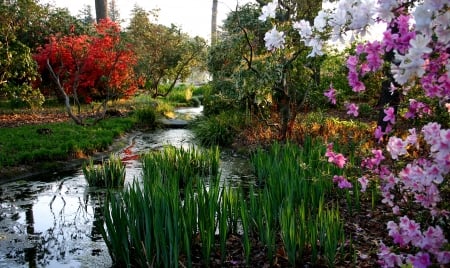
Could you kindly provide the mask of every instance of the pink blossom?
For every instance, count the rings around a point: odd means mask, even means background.
[[[346,104],[347,112],[347,114],[352,115],[356,117],[359,115],[359,111],[358,113],[359,108],[356,104],[352,103],[348,103],[350,104]]]
[[[398,156],[404,155],[407,153],[406,149],[407,143],[402,140],[402,139],[395,137],[390,137],[388,143],[387,147],[387,151],[390,152],[392,159],[396,160],[397,158],[398,160]]]
[[[334,89],[331,83],[329,88],[330,89],[324,92],[324,97],[325,95],[328,99],[330,103],[331,102],[334,105],[336,105],[336,92],[335,87]]]
[[[328,157],[328,162],[333,163],[339,167],[339,168],[343,168],[345,165],[347,160],[341,153],[337,154],[336,153],[332,151],[333,145],[334,144],[330,143],[327,146],[327,150],[325,154],[326,157]]]
[[[435,227],[430,226],[424,233],[423,231],[423,238],[420,245],[420,248],[424,250],[430,251],[439,251],[444,245],[444,244],[448,242],[445,238],[443,231],[439,226]]]
[[[436,255],[438,262],[442,264],[446,264],[450,263],[450,251],[440,251],[442,252],[438,252]]]
[[[423,127],[422,130],[423,135],[426,142],[431,145],[437,144],[440,140],[440,135],[441,125],[437,123],[433,122],[430,122]]]
[[[359,184],[360,182],[361,188],[361,192],[365,192],[367,188],[369,181],[366,176],[365,176],[358,178],[358,180]]]
[[[382,130],[381,126],[379,126],[375,129],[374,134],[375,140],[376,138],[379,142],[383,137],[384,133]]]
[[[356,67],[358,63],[358,58],[355,56],[349,56],[347,59],[347,67],[351,70],[355,70],[356,72]]]
[[[382,267],[390,267],[399,266],[403,263],[401,255],[397,255],[397,254],[391,252],[390,248],[386,246],[383,242],[380,242],[380,247],[378,255],[379,263]]]
[[[432,264],[430,258],[429,253],[419,252],[414,256],[410,255],[409,257],[408,255],[408,262],[410,262],[413,266],[415,268],[425,268],[431,265]]]
[[[405,115],[405,118],[410,119],[412,119],[418,117],[422,117],[426,114],[431,114],[431,110],[430,109],[425,103],[418,101],[414,99],[410,99],[409,101],[410,103],[408,111]]]
[[[381,161],[385,159],[384,155],[383,157],[383,152],[381,150],[377,149],[373,149],[372,152],[372,154],[375,156],[372,158],[372,162],[373,164],[378,166],[381,162]]]
[[[384,109],[384,112],[386,116],[383,119],[383,121],[388,122],[392,123],[390,124],[395,124],[395,111],[393,107],[389,107],[386,109]]]
[[[399,215],[400,214],[400,210],[399,206],[395,205],[397,206],[392,207],[392,211],[394,215]]]
[[[351,188],[352,188],[352,184],[344,177],[343,176],[339,176],[335,175],[333,178],[333,182],[338,183],[338,187],[342,189]]]
[[[410,133],[404,141],[411,145],[416,145],[416,148],[419,149],[419,145],[417,136],[416,129],[412,128],[414,129],[409,129],[408,132]]]

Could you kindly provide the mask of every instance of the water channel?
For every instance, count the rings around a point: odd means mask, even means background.
[[[67,173],[44,176],[29,181],[18,181],[0,185],[0,267],[104,267],[111,267],[112,263],[106,246],[99,231],[103,193],[88,186],[81,169],[78,169]],[[178,129],[160,129],[149,132],[136,132],[129,135],[128,145],[117,152],[126,164],[126,185],[140,177],[141,165],[135,156],[150,150],[156,150],[161,148],[165,145],[173,145],[179,147],[186,147],[195,146],[191,130],[184,128]],[[231,152],[221,152],[221,171],[223,183],[230,184],[252,183],[248,161],[244,158]],[[202,108],[188,108],[177,111],[185,115],[194,116],[201,114]]]

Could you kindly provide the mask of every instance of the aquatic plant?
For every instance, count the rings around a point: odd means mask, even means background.
[[[95,165],[91,158],[88,163],[83,165],[82,168],[83,173],[90,187],[91,186],[109,188],[123,187],[125,180],[125,166],[119,157],[111,153],[108,160],[102,160],[102,164]]]

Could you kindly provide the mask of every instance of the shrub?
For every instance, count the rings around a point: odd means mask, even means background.
[[[199,98],[197,97],[193,97],[190,101],[190,106],[197,107],[199,107],[201,104],[201,102]]]
[[[140,109],[139,109],[135,111],[134,115],[136,118],[138,123],[142,125],[150,126],[154,126],[155,125],[156,117],[156,112],[154,108],[152,107],[148,107]]]
[[[221,112],[220,114],[206,117],[202,117],[198,119],[193,124],[193,130],[195,137],[202,145],[209,146],[215,145],[224,146],[229,146],[233,141],[233,139],[237,134],[243,127],[246,121],[242,116],[246,116],[241,113],[233,111],[229,111],[225,112]]]

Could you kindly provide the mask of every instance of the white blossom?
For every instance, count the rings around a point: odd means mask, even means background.
[[[312,34],[312,30],[309,22],[305,20],[301,20],[297,22],[296,21],[293,25],[293,28],[297,30],[302,38],[303,39],[305,40],[310,38]]]
[[[269,18],[275,18],[277,5],[277,0],[273,0],[275,1],[270,2],[266,5],[262,7],[262,14],[257,18],[262,21],[266,21],[268,17]]]
[[[395,0],[383,0],[378,2],[378,5],[376,9],[378,14],[378,17],[382,19],[387,22],[390,22],[395,16],[393,12],[392,11],[396,9],[401,4],[399,1]]]
[[[419,31],[423,33],[429,33],[430,29],[430,26],[432,18],[431,19],[432,14],[431,12],[426,5],[420,5],[415,8],[415,10],[413,14],[415,22],[415,30]]]
[[[435,24],[435,31],[440,42],[444,44],[446,44],[450,43],[450,11],[447,10],[446,12],[441,14],[437,16],[433,23],[434,26]]]
[[[277,30],[276,27],[273,27],[272,30],[268,31],[265,35],[264,39],[265,41],[265,45],[268,50],[272,50],[282,48],[284,48],[284,41],[285,43],[284,33]]]
[[[315,18],[314,21],[314,28],[319,32],[323,32],[327,24],[327,23],[326,19],[327,15],[322,9]]]
[[[319,56],[324,54],[322,50],[323,45],[323,41],[319,38],[312,38],[307,44],[307,46],[311,47],[312,49],[311,53],[306,56],[309,57],[313,57],[317,55],[319,55]]]

